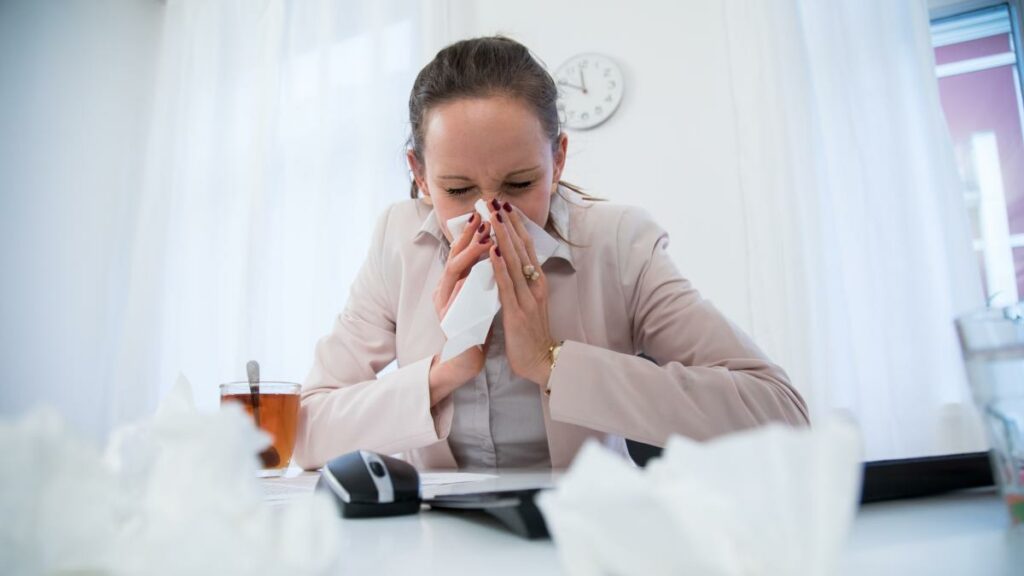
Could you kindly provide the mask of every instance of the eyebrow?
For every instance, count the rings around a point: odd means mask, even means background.
[[[539,165],[534,167],[526,168],[522,169],[511,172],[506,175],[506,178],[511,177],[515,175],[527,172],[538,170],[540,167]],[[457,175],[444,175],[439,177],[440,179],[461,180],[469,181],[470,179],[468,177]]]

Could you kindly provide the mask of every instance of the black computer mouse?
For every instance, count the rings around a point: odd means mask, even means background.
[[[399,459],[365,450],[357,450],[332,459],[321,469],[317,489],[326,491],[334,496],[342,516],[348,518],[391,516],[418,513],[421,504],[418,472],[411,464]]]

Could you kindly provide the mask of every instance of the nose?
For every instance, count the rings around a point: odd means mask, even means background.
[[[501,191],[485,190],[481,192],[481,198],[486,204],[490,205],[496,201],[500,204],[504,201],[502,199],[503,195]]]

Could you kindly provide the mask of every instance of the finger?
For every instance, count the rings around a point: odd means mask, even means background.
[[[464,252],[467,262],[465,266],[466,271],[480,261],[481,256],[485,255],[494,243],[491,234],[491,225],[487,221],[478,226],[477,231],[473,238],[473,240]],[[462,253],[459,257],[463,257]]]
[[[490,225],[486,223],[477,227],[472,237],[472,241],[468,244],[464,250],[450,259],[446,266],[446,271],[453,273],[458,277],[462,277],[469,272],[469,269],[479,260],[481,255],[485,254],[493,243],[490,236]]]
[[[464,229],[459,236],[451,246],[449,258],[461,252],[471,241],[475,232],[479,225],[481,219],[475,210],[471,215]]]
[[[536,300],[540,301],[545,299],[547,293],[546,278],[535,250],[533,240],[523,221],[524,216],[518,212],[512,211],[509,218],[520,242],[522,243],[525,256],[521,256],[522,262],[531,264],[534,268],[536,275],[534,280],[528,280],[528,284]]]
[[[522,241],[526,250],[527,260],[536,268],[538,272],[542,272],[540,263],[535,251],[535,247],[532,236],[530,235],[523,222],[523,216],[518,212],[512,211],[510,215],[510,219],[518,235]]]
[[[516,228],[513,217],[514,213],[510,204],[506,202],[503,206],[503,217],[518,258],[519,262],[524,266],[532,263],[522,237],[520,229]]]
[[[511,279],[508,266],[504,256],[506,251],[502,251],[499,246],[493,246],[489,253],[489,258],[493,268],[495,280],[498,287],[500,303],[505,312],[505,316],[518,310],[518,303],[512,278]]]
[[[503,258],[506,262],[506,267],[515,289],[515,293],[520,302],[524,302],[528,298],[533,298],[522,271],[522,264],[519,258],[508,228],[507,221],[502,214],[499,204],[499,210],[492,213],[491,221],[495,231],[495,236]],[[495,208],[492,203],[491,209]]]
[[[490,226],[487,222],[478,226],[469,237],[471,241],[463,250],[454,256],[450,256],[438,287],[438,294],[443,301],[447,302],[450,298],[457,282],[468,274],[469,270],[479,259],[482,254],[486,253],[493,243],[490,238]]]

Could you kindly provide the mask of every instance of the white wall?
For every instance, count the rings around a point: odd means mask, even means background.
[[[494,2],[474,0],[435,1],[445,22],[431,53],[452,40],[501,32],[523,42],[541,58],[552,72],[569,57],[580,52],[602,52],[616,59],[625,72],[625,99],[614,117],[594,130],[570,133],[570,153],[566,178],[607,199],[646,207],[671,234],[670,252],[683,274],[738,324],[749,329],[750,308],[747,296],[752,289],[745,275],[747,252],[737,176],[735,126],[731,123],[732,87],[726,67],[727,49],[723,42],[724,13],[719,2],[698,0],[631,3],[618,0],[585,0]],[[928,0],[929,9],[949,10],[957,6],[975,5],[988,0]]]
[[[727,72],[721,6],[716,2],[663,2],[638,4],[611,0],[588,0],[493,2],[469,0],[450,0],[448,40],[503,32],[527,45],[554,71],[564,60],[580,52],[601,52],[614,58],[623,69],[626,82],[624,100],[613,118],[590,132],[571,132],[566,178],[609,200],[646,207],[671,234],[670,252],[683,274],[732,318],[746,328],[749,317],[744,226],[741,214],[734,124],[720,120],[731,117],[731,86]]]
[[[163,3],[157,0],[112,0],[68,1],[5,0],[0,3],[0,269],[4,272],[0,302],[0,415],[20,415],[39,402],[55,406],[71,420],[70,425],[99,439],[108,425],[110,405],[103,392],[111,378],[112,360],[106,352],[118,333],[118,316],[111,313],[125,285],[126,263],[115,260],[112,244],[127,240],[131,222],[124,215],[130,214],[139,174]],[[61,395],[51,391],[57,383],[65,383]]]

